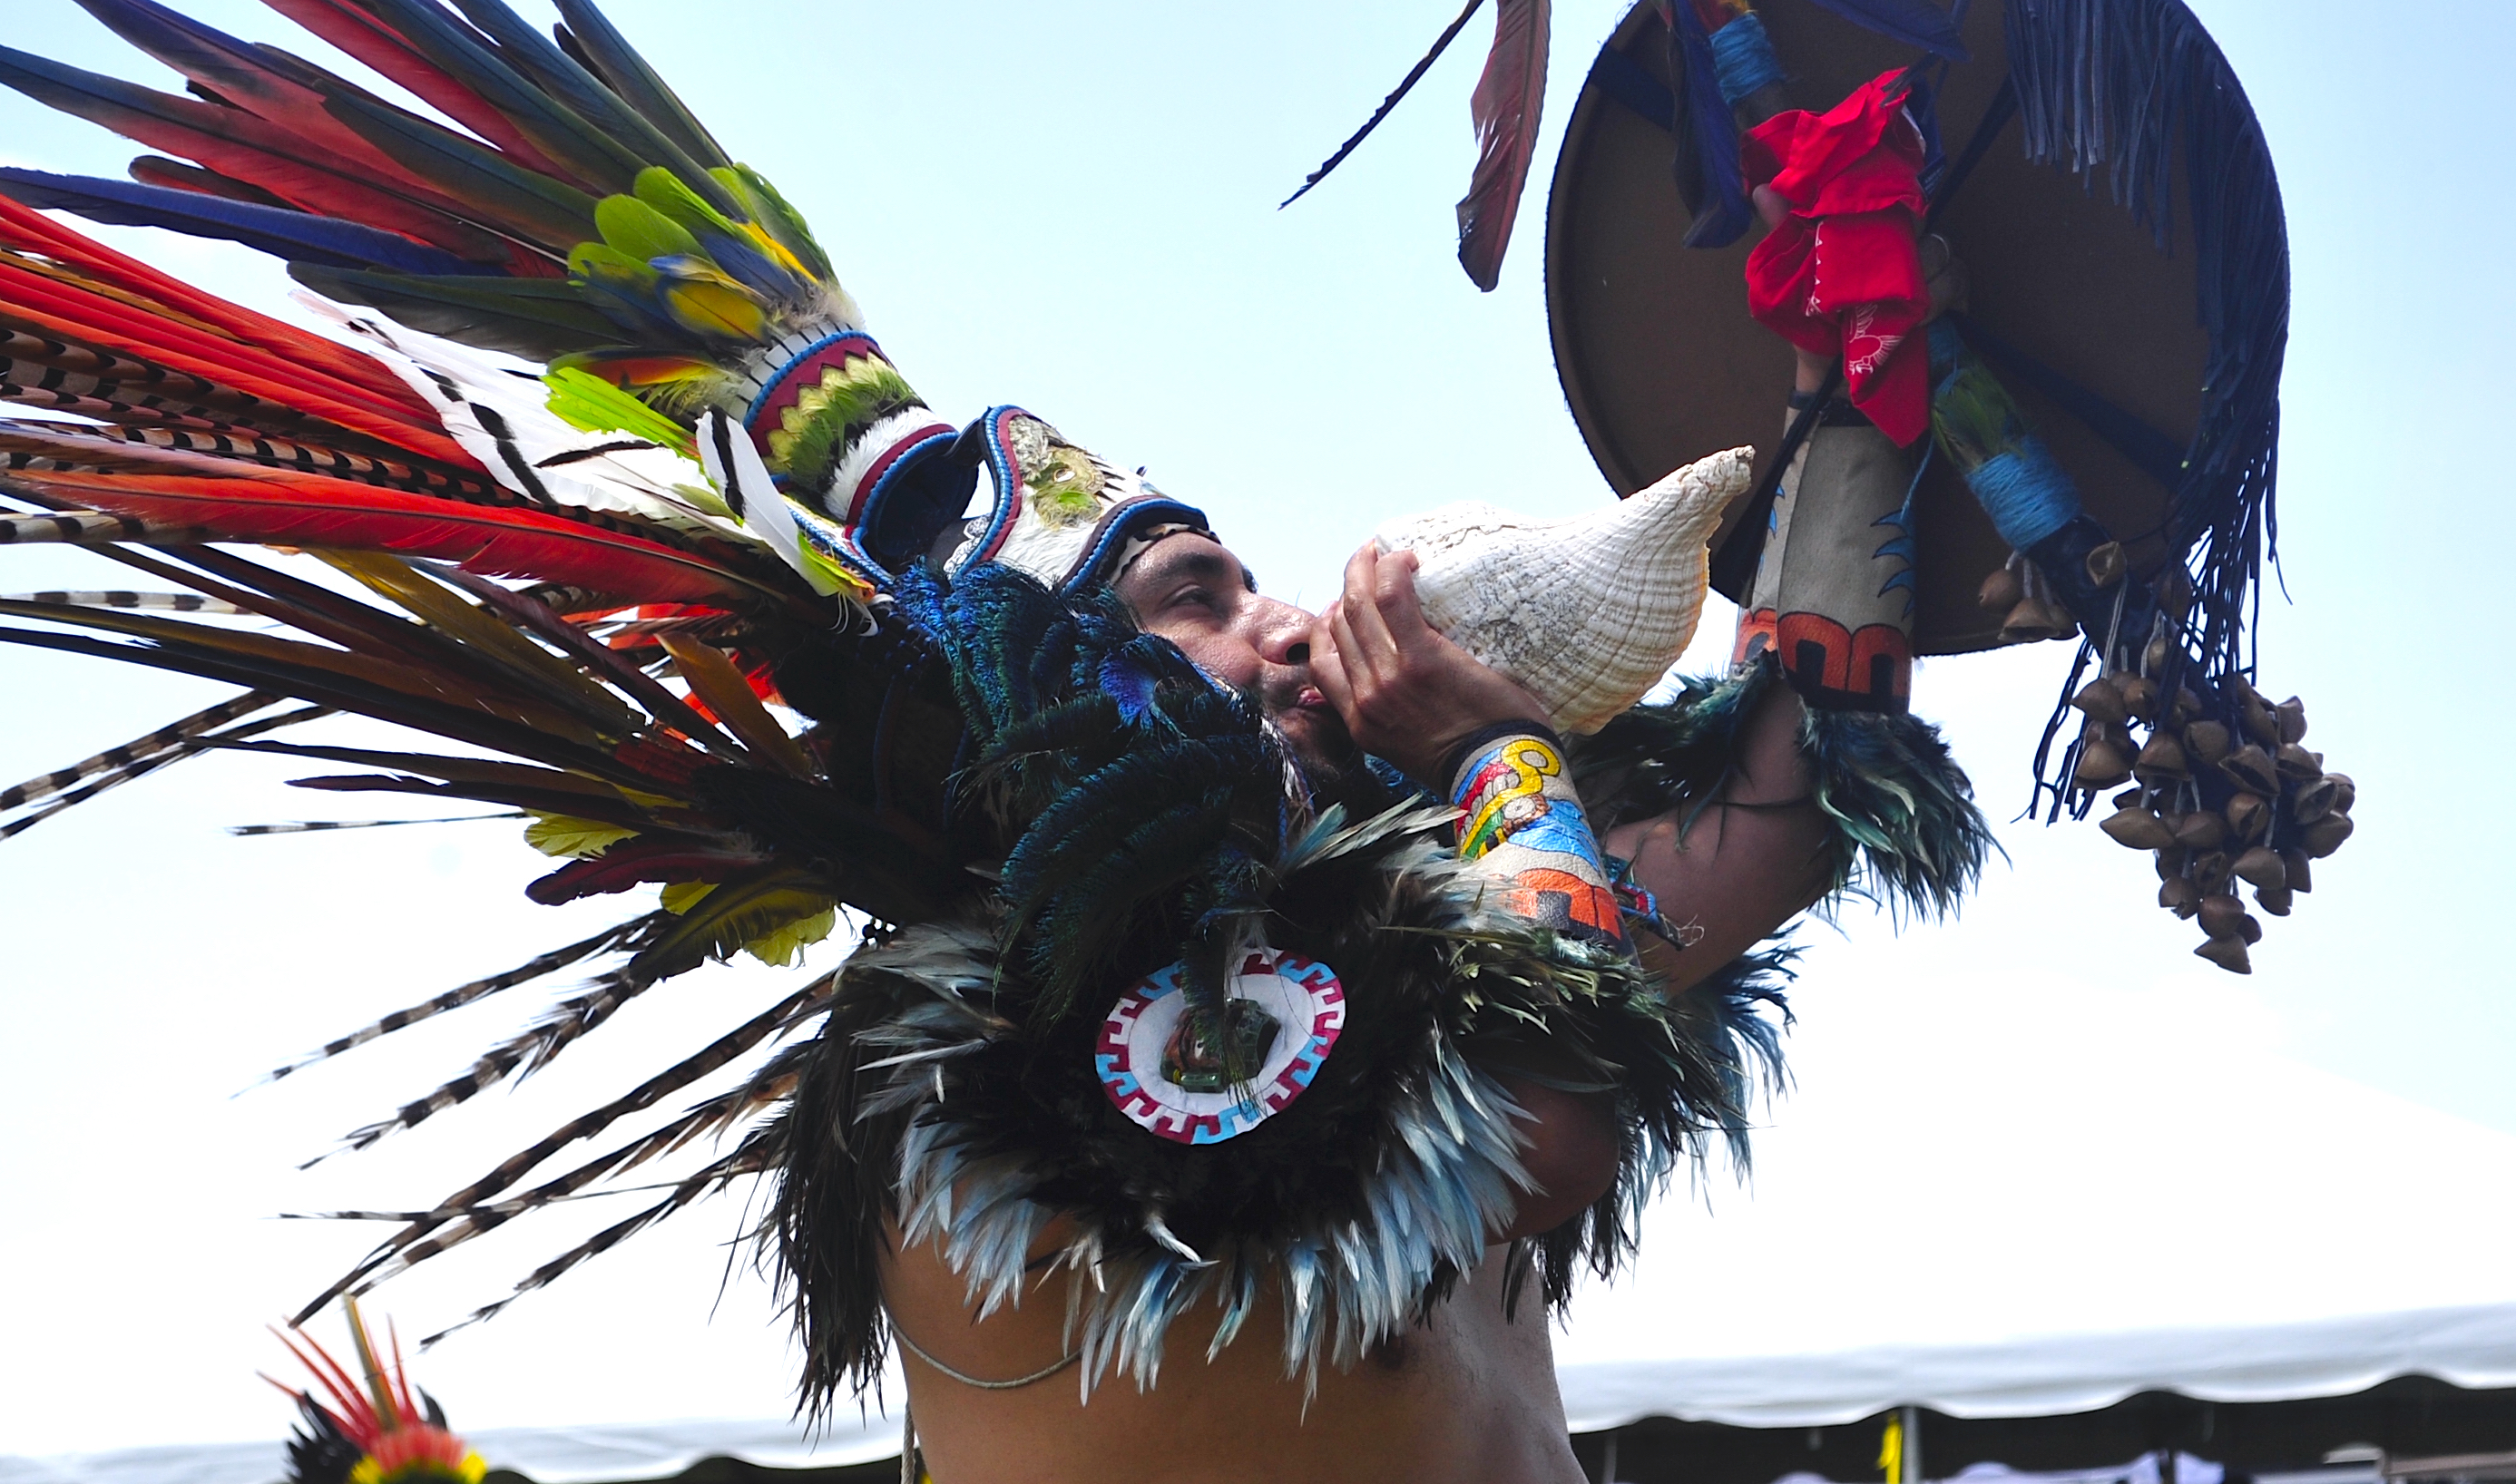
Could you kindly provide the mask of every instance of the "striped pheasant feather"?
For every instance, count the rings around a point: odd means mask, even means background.
[[[283,821],[229,826],[228,833],[234,837],[247,838],[385,828],[530,818],[522,810],[495,813],[423,818],[396,818],[392,819]]]
[[[83,780],[169,752],[211,730],[278,703],[277,696],[249,692],[201,711],[71,764],[0,791],[0,812],[60,794]],[[27,601],[73,602],[83,595],[61,594],[28,594]]]
[[[323,713],[320,708],[299,708],[272,718],[247,721],[223,731],[214,728],[151,751],[135,753],[128,761],[87,773],[85,782],[56,793],[30,797],[23,802],[39,804],[0,824],[0,841],[7,840],[112,789],[137,780],[217,745],[230,744],[311,720]],[[125,751],[118,749],[9,791],[0,791],[0,799]],[[266,698],[243,714],[247,716],[273,703]],[[172,727],[150,735],[156,738]],[[10,806],[0,805],[1,814]]]
[[[580,962],[633,943],[641,933],[656,927],[661,914],[651,914],[615,925],[575,943],[542,954],[513,969],[477,979],[413,1006],[396,1011],[271,1071],[254,1086],[270,1083],[420,1022],[556,972]]]
[[[124,590],[57,590],[0,596],[0,601],[30,602],[68,606],[114,608],[142,611],[196,613],[218,616],[252,616],[251,610],[219,598],[189,593],[152,593]],[[10,791],[0,791],[0,808],[8,807]]]
[[[0,545],[53,543],[84,545],[145,540],[153,534],[179,538],[188,533],[152,525],[137,517],[74,509],[41,515],[19,515],[0,516]]]
[[[737,1090],[684,1113],[663,1127],[582,1164],[509,1201],[494,1199],[563,1148],[595,1136],[622,1118],[647,1109],[733,1062],[765,1040],[789,1029],[825,1003],[836,975],[825,973],[717,1041],[610,1102],[576,1117],[424,1213],[335,1215],[357,1219],[399,1219],[407,1224],[307,1307],[310,1313],[341,1294],[362,1294],[401,1272],[534,1209],[562,1200],[579,1198],[598,1181],[614,1178],[711,1132],[719,1133],[780,1096],[794,1075],[793,1056],[775,1061]]]

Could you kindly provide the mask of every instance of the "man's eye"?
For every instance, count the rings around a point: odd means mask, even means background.
[[[1213,609],[1219,605],[1211,590],[1203,587],[1195,587],[1182,590],[1171,600],[1170,607],[1193,605]]]

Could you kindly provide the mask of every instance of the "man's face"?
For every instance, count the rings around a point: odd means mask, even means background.
[[[1217,541],[1194,531],[1161,539],[1127,568],[1112,588],[1146,632],[1167,639],[1216,680],[1257,700],[1298,754],[1312,762],[1335,761],[1353,750],[1344,725],[1314,681],[1310,673],[1312,616],[1293,606],[1258,594],[1249,570]]]

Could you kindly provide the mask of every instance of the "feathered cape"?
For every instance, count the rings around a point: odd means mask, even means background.
[[[937,1244],[983,1313],[1017,1300],[1043,1261],[1075,1270],[1067,1318],[1090,1383],[1114,1367],[1150,1384],[1170,1324],[1199,1302],[1218,1306],[1215,1346],[1231,1342],[1264,1292],[1284,1298],[1286,1373],[1344,1365],[1429,1311],[1529,1193],[1512,1103],[1493,1072],[1539,1048],[1571,1069],[1567,1086],[1608,1096],[1620,1151],[1615,1182],[1587,1213],[1514,1252],[1506,1296],[1531,1278],[1560,1305],[1580,1266],[1608,1273],[1631,1249],[1641,1205],[1712,1136],[1743,1146],[1745,1107],[1758,1071],[1778,1071],[1777,1026],[1758,1008],[1780,1004],[1784,950],[1750,955],[1674,998],[1631,960],[1561,938],[1501,911],[1447,847],[1449,813],[1401,790],[1363,791],[1375,813],[1319,804],[1259,717],[1131,624],[1106,594],[1069,603],[1006,569],[983,569],[951,595],[918,587],[913,601],[934,605],[977,745],[969,800],[1009,841],[998,890],[961,918],[907,929],[842,969],[785,1120],[775,1220],[785,1269],[797,1278],[811,1393],[870,1381],[885,1350],[877,1263],[894,1227],[909,1245]],[[1331,967],[1345,989],[1344,1033],[1304,1093],[1229,1142],[1188,1145],[1152,1136],[1119,1112],[1094,1073],[1094,1038],[1122,990],[1137,976],[1250,937]],[[1927,909],[1949,905],[1980,863],[1987,836],[1931,730],[1908,720],[1828,715],[1809,723],[1821,803],[1833,820],[1834,886],[1865,860],[1879,890]],[[1619,720],[1580,755],[1608,815],[1657,812],[1706,801],[1732,768],[1736,729],[1779,680],[1765,669]]]

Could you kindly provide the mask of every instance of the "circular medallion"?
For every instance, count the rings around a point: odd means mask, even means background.
[[[1308,1087],[1341,1033],[1345,1012],[1343,987],[1331,969],[1318,962],[1262,947],[1246,951],[1229,983],[1224,1038],[1259,1069],[1247,1082],[1245,1099],[1223,1080],[1223,1051],[1187,1032],[1180,965],[1167,967],[1129,988],[1104,1021],[1095,1058],[1100,1081],[1115,1106],[1136,1124],[1165,1138],[1194,1145],[1219,1142],[1246,1132],[1290,1103]]]

